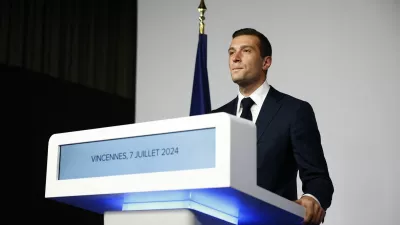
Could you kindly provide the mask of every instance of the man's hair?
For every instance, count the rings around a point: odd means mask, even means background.
[[[258,31],[252,28],[244,28],[238,30],[233,33],[232,38],[234,38],[243,35],[253,35],[257,37],[260,41],[260,47],[261,57],[272,56],[272,48],[270,43],[266,36],[261,33]]]

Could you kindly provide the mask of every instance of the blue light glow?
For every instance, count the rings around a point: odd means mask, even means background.
[[[154,210],[177,209],[191,209],[211,216],[225,221],[237,225],[238,223],[238,218],[227,214],[220,211],[189,200],[190,201],[177,201],[159,202],[137,203],[128,203],[123,205],[123,211],[131,211],[150,210]]]
[[[102,214],[107,211],[145,210],[180,209],[191,209],[234,224],[250,224],[254,225],[263,224],[272,224],[276,225],[291,224],[302,224],[303,218],[291,213],[232,188],[214,188],[208,189],[183,190],[135,193],[110,195],[86,196],[76,196],[57,198],[55,200]]]

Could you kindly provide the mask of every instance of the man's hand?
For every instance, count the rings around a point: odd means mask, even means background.
[[[325,216],[325,212],[321,206],[320,206],[316,200],[311,197],[307,196],[303,196],[298,200],[294,201],[306,208],[306,214],[304,220],[304,224],[319,224],[324,221],[323,220]]]

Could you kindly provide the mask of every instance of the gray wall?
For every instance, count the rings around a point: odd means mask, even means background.
[[[233,31],[243,27],[253,27],[264,33],[271,41],[273,48],[273,62],[268,75],[268,82],[279,90],[310,102],[315,110],[329,167],[336,191],[325,225],[383,224],[388,225],[397,224],[394,213],[399,212],[400,169],[394,163],[399,160],[398,146],[399,130],[400,88],[396,87],[400,84],[400,4],[398,0],[386,1],[272,1],[207,0],[206,31],[208,35],[208,67],[213,109],[233,99],[238,89],[231,81],[228,69],[228,56],[227,51]],[[136,110],[136,121],[140,122],[185,116],[189,115],[190,102],[198,31],[198,0],[185,0],[157,1],[139,0]]]

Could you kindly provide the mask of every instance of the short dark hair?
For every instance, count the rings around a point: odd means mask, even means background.
[[[234,38],[243,35],[252,35],[257,36],[260,41],[260,47],[261,57],[272,56],[272,48],[270,43],[267,37],[263,34],[256,30],[252,28],[244,28],[238,30],[233,33],[232,38]]]

